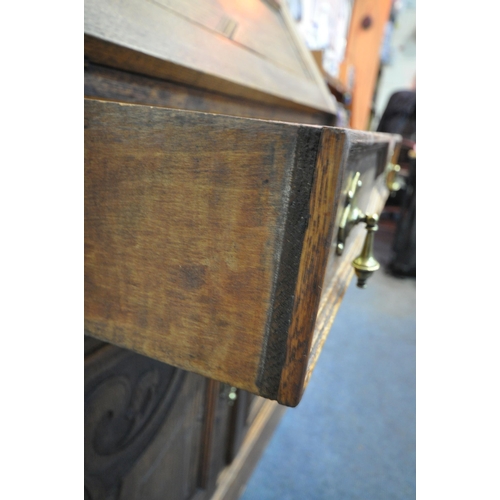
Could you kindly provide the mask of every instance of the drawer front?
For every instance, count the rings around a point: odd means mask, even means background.
[[[85,328],[91,336],[291,406],[297,404],[303,391],[322,286],[348,167],[357,157],[356,143],[373,141],[373,134],[356,135],[341,129],[280,123],[117,103],[87,99],[85,105]],[[379,140],[387,150],[392,136],[380,135]],[[366,167],[365,178],[373,177],[372,168]]]
[[[303,386],[306,387],[327,336],[330,330],[341,302],[354,273],[353,260],[360,254],[366,234],[365,224],[361,223],[353,227],[345,239],[341,238],[339,229],[344,210],[356,207],[361,213],[380,215],[389,193],[386,183],[388,160],[392,163],[397,158],[402,138],[397,135],[388,136],[383,134],[346,131],[348,138],[345,150],[345,164],[341,192],[338,199],[338,206],[334,225],[330,251],[327,262],[319,307],[313,336],[309,353],[307,370]],[[354,191],[354,196],[350,204],[347,195],[357,173],[362,184]],[[337,250],[338,243],[343,243],[344,248],[341,252]]]

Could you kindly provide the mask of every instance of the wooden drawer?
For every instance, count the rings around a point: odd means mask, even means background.
[[[336,248],[339,242],[339,229],[344,210],[348,203],[347,194],[357,173],[362,186],[355,191],[351,206],[357,208],[363,213],[380,215],[389,193],[386,185],[387,167],[395,163],[401,144],[401,136],[345,130],[347,138],[345,148],[344,170],[341,190],[337,200],[338,206],[336,212],[330,251],[327,261],[319,306],[313,335],[310,346],[304,388],[308,382],[346,290],[354,274],[352,262],[360,252],[366,233],[364,225],[360,224],[353,227],[345,240],[344,247],[340,255]]]
[[[350,174],[360,170],[364,182],[359,197],[360,209],[379,210],[385,198],[384,169],[399,138],[391,135],[354,132],[337,128],[292,124],[85,99],[85,329],[89,335],[186,370],[192,371],[293,407],[300,399],[342,296],[352,274],[349,262],[359,249],[362,227],[354,229],[341,257],[334,256],[339,216]]]

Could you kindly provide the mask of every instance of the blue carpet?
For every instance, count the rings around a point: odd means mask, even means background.
[[[320,500],[324,499],[403,500],[415,498],[415,349],[416,334],[415,303],[416,281],[412,279],[397,279],[380,271],[371,277],[366,290],[356,288],[354,279],[350,285],[302,400],[297,408],[287,410],[245,489],[240,500]]]

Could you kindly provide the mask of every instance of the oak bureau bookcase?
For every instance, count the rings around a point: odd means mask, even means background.
[[[311,56],[299,38],[284,4],[273,1],[85,0],[85,496],[90,499],[180,499],[237,498],[285,408],[298,405],[354,270],[352,263],[364,247],[359,283],[365,280],[363,265],[375,267],[368,254],[370,240],[387,195],[387,167],[397,155],[401,137],[335,128],[336,106]]]

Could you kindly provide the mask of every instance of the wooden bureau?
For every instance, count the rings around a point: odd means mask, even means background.
[[[274,1],[229,1],[126,0],[121,2],[86,0],[85,21],[85,496],[90,499],[192,499],[237,497],[286,406],[298,405],[353,272],[351,262],[361,250],[366,231],[361,223],[352,228],[341,253],[336,251],[344,207],[350,203],[364,213],[379,213],[387,197],[386,166],[397,154],[401,137],[334,128],[336,106],[311,57],[300,41],[285,7]],[[348,193],[360,180],[353,201]]]

